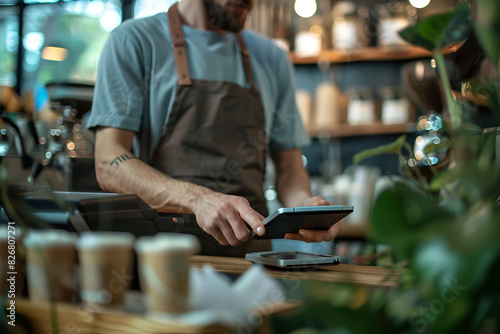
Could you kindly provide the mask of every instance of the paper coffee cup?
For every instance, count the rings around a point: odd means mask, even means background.
[[[39,301],[50,301],[52,295],[55,301],[64,302],[71,302],[75,296],[76,288],[76,252],[75,245],[77,238],[76,234],[61,230],[56,230],[48,229],[46,230],[33,230],[29,231],[24,241],[26,252],[28,291],[30,300],[34,302]]]
[[[190,261],[189,257],[199,251],[200,247],[199,242],[195,236],[186,234],[170,233],[161,233],[151,237],[142,237],[137,240],[135,248],[138,255],[138,260],[140,280],[140,285],[145,297],[145,302],[148,312],[153,314],[160,313],[183,313],[188,311],[188,289],[189,283]]]
[[[123,306],[124,302],[124,294],[129,288],[132,282],[133,258],[133,246],[135,238],[132,234],[119,232],[84,232],[79,238],[77,244],[78,254],[80,266],[81,294],[82,301],[88,306],[117,307]]]

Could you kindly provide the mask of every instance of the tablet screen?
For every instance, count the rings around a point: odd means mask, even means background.
[[[307,229],[324,230],[328,229],[333,225],[354,211],[353,206],[347,205],[333,205],[331,206],[313,206],[305,207],[283,208],[277,210],[267,217],[263,222],[266,228],[266,232],[264,235],[256,238],[263,239],[282,239],[286,233],[297,233],[299,229]]]

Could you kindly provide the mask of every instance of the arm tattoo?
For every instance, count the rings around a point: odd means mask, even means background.
[[[133,159],[137,159],[138,158],[133,156],[131,157],[130,157],[126,154],[124,154],[120,156],[115,158],[110,164],[111,165],[115,164],[116,166],[120,166],[120,164],[125,162],[125,161]]]

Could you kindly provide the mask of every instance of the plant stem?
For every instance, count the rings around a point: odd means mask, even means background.
[[[416,166],[412,169],[414,170],[418,180],[422,185],[422,188],[427,192],[429,192],[428,184],[426,180],[423,176],[419,168],[415,165]],[[414,158],[414,153],[412,148],[411,145],[408,144],[408,142],[405,142],[401,145],[409,152],[409,156]],[[410,170],[410,176],[412,172]],[[399,154],[401,157],[401,152]],[[406,164],[405,167],[407,167]]]
[[[437,49],[438,51],[433,54],[437,64],[438,73],[441,77],[442,82],[444,87],[444,91],[449,113],[451,122],[451,133],[460,128],[462,121],[462,114],[460,105],[454,98],[452,94],[452,90],[449,78],[446,67],[444,56],[440,51],[441,49],[440,42]]]
[[[491,108],[493,112],[496,117],[498,122],[500,122],[500,72],[497,68],[493,76],[493,87],[492,98],[489,100],[493,99]]]

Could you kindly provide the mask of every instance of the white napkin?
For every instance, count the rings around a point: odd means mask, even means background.
[[[191,311],[182,315],[165,315],[161,317],[163,320],[192,325],[200,325],[221,324],[230,327],[248,327],[260,322],[255,318],[260,316],[252,313],[256,308],[263,306],[270,307],[274,304],[283,303],[286,298],[284,289],[278,282],[267,274],[261,265],[254,265],[233,283],[227,276],[214,270],[211,266],[207,265],[200,269],[193,267],[190,272],[189,301]]]
[[[232,283],[229,277],[220,273],[215,271],[211,266],[207,265],[200,269],[196,268],[191,268],[190,276],[189,295],[189,303],[191,310],[208,310],[216,312],[228,313],[232,317],[246,312],[246,306],[239,302],[233,290]]]
[[[237,298],[245,307],[244,308],[247,313],[252,311],[259,307],[266,306],[271,306],[275,304],[283,303],[286,299],[285,292],[280,283],[276,280],[272,278],[267,274],[262,265],[255,264],[234,282],[232,289]]]
[[[237,328],[248,331],[261,323],[260,315],[254,312],[257,308],[265,306],[266,310],[272,310],[272,306],[286,301],[285,291],[278,281],[270,277],[261,265],[255,264],[234,282],[227,276],[214,270],[209,264],[200,269],[192,267],[190,273],[189,296],[189,303],[191,311],[184,314],[149,314],[153,319],[159,322],[172,323],[187,325],[207,326],[214,324],[224,325],[231,328]]]

